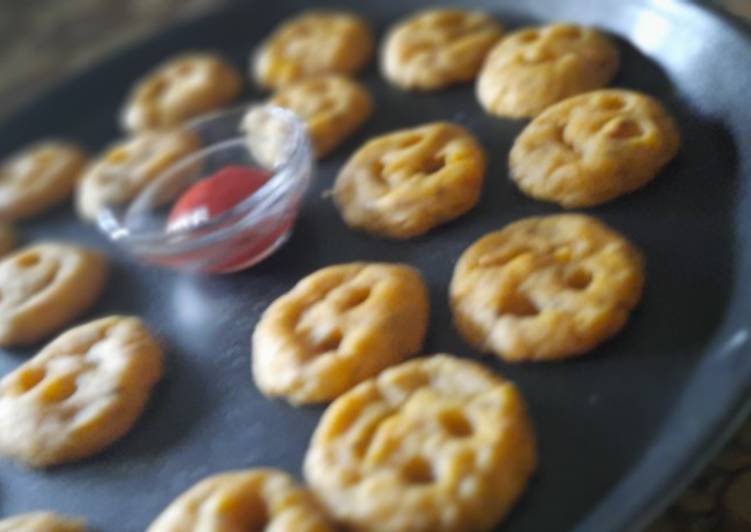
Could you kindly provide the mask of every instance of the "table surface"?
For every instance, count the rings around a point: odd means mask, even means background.
[[[180,19],[197,15],[221,2],[214,0],[130,0],[126,2],[114,0],[1,0],[0,8],[0,119],[51,84],[101,59],[108,53]],[[751,531],[751,419],[732,440],[684,494],[650,528],[648,532],[738,532]],[[751,24],[751,0],[721,0],[716,2]]]

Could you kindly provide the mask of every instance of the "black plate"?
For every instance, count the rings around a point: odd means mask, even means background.
[[[623,232],[642,248],[649,262],[646,295],[624,333],[586,357],[566,363],[509,366],[487,356],[480,359],[519,384],[528,399],[539,437],[541,467],[524,498],[502,528],[517,531],[618,531],[639,528],[672,497],[747,410],[751,379],[748,318],[751,301],[751,102],[751,40],[734,23],[698,5],[671,0],[637,1],[609,0],[474,1],[471,5],[491,11],[510,28],[529,22],[571,20],[600,26],[618,36],[624,64],[614,84],[653,93],[675,114],[683,133],[683,148],[675,161],[646,189],[589,212]],[[192,277],[140,266],[110,246],[93,228],[81,226],[67,207],[23,228],[29,239],[56,237],[107,248],[115,271],[104,296],[89,317],[113,312],[138,314],[146,318],[170,349],[168,373],[138,425],[121,442],[95,458],[47,472],[26,471],[4,461],[0,466],[0,507],[4,515],[42,507],[86,516],[103,531],[141,531],[176,495],[204,476],[227,469],[262,465],[277,466],[298,474],[307,442],[322,409],[292,407],[260,397],[249,377],[249,337],[261,310],[302,276],[324,265],[358,259],[405,261],[422,268],[430,285],[433,307],[426,352],[445,351],[475,357],[451,326],[445,288],[458,254],[480,235],[524,216],[558,211],[520,195],[507,179],[506,159],[511,143],[525,122],[493,119],[481,113],[470,85],[430,95],[408,95],[384,84],[373,65],[363,77],[377,99],[377,113],[365,128],[321,166],[293,238],[280,252],[253,270],[225,277]],[[491,160],[483,198],[477,208],[457,221],[410,242],[385,242],[345,229],[330,200],[321,198],[346,156],[366,137],[435,119],[451,119],[469,126],[485,144]],[[115,115],[132,80],[169,55],[187,49],[217,48],[243,66],[248,51],[281,19],[309,3],[301,0],[238,4],[160,34],[64,84],[7,121],[0,129],[0,153],[42,136],[59,135],[78,139],[95,151],[117,135]],[[415,0],[367,2],[337,1],[364,13],[380,31],[397,18],[425,4]],[[7,372],[35,351],[0,352],[0,372]]]

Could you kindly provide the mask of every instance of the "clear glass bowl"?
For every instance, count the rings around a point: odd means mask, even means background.
[[[127,205],[109,207],[100,212],[98,222],[100,229],[121,247],[145,262],[183,270],[213,273],[226,273],[246,268],[264,259],[281,246],[290,235],[303,197],[311,179],[313,163],[311,147],[304,125],[293,113],[275,106],[257,105],[238,108],[198,118],[185,126],[197,134],[205,147],[181,159],[161,173]],[[168,218],[173,205],[190,186],[228,166],[241,166],[265,171],[270,177],[259,189],[227,211],[205,219],[197,217],[188,224],[168,228]]]

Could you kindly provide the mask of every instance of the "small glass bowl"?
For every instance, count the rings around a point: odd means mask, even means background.
[[[185,126],[198,135],[205,147],[181,159],[161,173],[127,205],[108,207],[99,213],[98,225],[113,241],[143,261],[182,270],[216,273],[228,273],[252,266],[270,255],[287,240],[292,230],[302,199],[311,179],[313,164],[311,146],[303,124],[293,113],[278,107],[260,104],[233,109],[199,118]],[[271,176],[258,190],[227,211],[205,219],[196,217],[188,224],[167,228],[170,210],[183,193],[195,183],[230,165],[264,170]]]

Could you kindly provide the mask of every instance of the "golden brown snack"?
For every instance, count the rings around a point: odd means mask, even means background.
[[[12,516],[4,519],[0,519],[0,532],[85,532],[84,520],[74,519],[50,512],[38,511]]]
[[[172,58],[158,66],[135,84],[122,110],[120,120],[123,128],[132,132],[175,127],[189,119],[226,105],[238,96],[242,87],[242,76],[235,67],[216,54],[203,52],[183,54]]]
[[[111,316],[72,328],[55,339],[32,358],[0,381],[0,454],[11,457],[33,467],[44,467],[77,460],[94,454],[109,446],[128,431],[141,413],[154,386],[162,375],[162,350],[138,318]]]
[[[239,532],[261,530],[280,532],[333,532],[334,528],[309,490],[299,485],[286,472],[270,469],[252,469],[243,471],[233,471],[208,477],[195,485],[172,502],[148,528],[146,532]]]
[[[381,64],[384,75],[392,83],[405,89],[432,90],[471,80],[476,76],[489,49],[496,43],[503,33],[502,27],[484,12],[442,8],[431,8],[416,13],[399,22],[387,33],[381,54]]]
[[[309,10],[282,23],[261,45],[252,59],[251,67],[253,76],[258,84],[266,88],[277,89],[304,78],[324,74],[336,74],[351,75],[360,70],[369,60],[374,48],[372,32],[366,21],[356,14],[342,11],[324,10]]]
[[[553,24],[545,26],[524,28],[509,35],[493,48],[488,55],[478,78],[477,95],[481,104],[488,113],[499,116],[519,118],[535,116],[552,104],[574,95],[603,87],[611,81],[619,67],[619,53],[614,44],[602,34],[594,29],[570,24]]]
[[[131,200],[165,170],[173,164],[200,148],[199,139],[190,131],[183,129],[143,132],[123,139],[113,144],[87,169],[78,185],[76,193],[76,207],[80,217],[89,220],[96,220],[98,214],[104,207],[125,204]]]
[[[291,110],[304,121],[316,156],[320,159],[331,151],[363,124],[372,113],[373,105],[370,96],[365,88],[357,82],[339,75],[329,75],[310,78],[294,83],[280,90],[270,99],[270,103]]]
[[[30,513],[17,515],[0,520],[0,532],[85,532],[85,525],[82,520],[74,519],[50,512],[44,512],[40,511]]]
[[[44,141],[29,146],[6,159],[0,166],[0,221],[14,221],[35,216],[68,199],[71,195],[75,185],[86,163],[86,155],[78,146],[60,141]]]
[[[640,300],[644,282],[643,260],[638,250],[619,234],[593,218],[575,213],[522,219],[479,239],[464,252],[456,266],[450,287],[450,301],[456,326],[468,342],[482,351],[489,351],[508,361],[534,361],[558,359],[583,354],[618,332],[625,324],[631,311]]]
[[[315,432],[305,458],[304,468],[306,479],[332,515],[353,529],[365,531],[472,531],[489,530],[501,520],[523,492],[536,465],[535,439],[523,399],[514,385],[494,375],[478,364],[446,355],[437,355],[407,362],[386,370],[377,377],[364,382],[335,401],[325,412]]]
[[[282,396],[294,404],[330,401],[359,383],[420,350],[426,333],[429,308],[427,289],[418,271],[405,265],[380,263],[351,263],[323,268],[300,281],[291,291],[277,299],[264,313],[254,332],[252,340],[252,366],[254,379],[259,389],[268,396]]]
[[[676,155],[680,144],[680,135],[673,120],[658,102],[648,96],[632,91],[610,89],[591,92],[568,99],[551,107],[532,121],[517,138],[510,153],[510,166],[512,178],[524,193],[534,198],[557,203],[567,208],[597,205],[642,187],[654,178],[660,169]]]
[[[380,236],[403,239],[419,235],[438,225],[458,217],[472,208],[479,199],[484,178],[486,159],[483,148],[466,129],[448,122],[437,122],[418,127],[396,131],[370,140],[353,155],[338,175],[334,189],[334,199],[346,225]]]
[[[67,244],[46,242],[24,248],[0,260],[0,346],[26,345],[39,341],[56,331],[88,309],[96,300],[104,286],[107,275],[107,265],[104,257],[93,251]]]
[[[0,257],[4,256],[16,247],[17,240],[16,235],[14,229],[10,225],[0,222]]]

